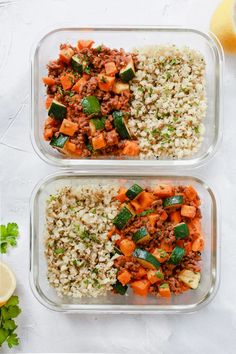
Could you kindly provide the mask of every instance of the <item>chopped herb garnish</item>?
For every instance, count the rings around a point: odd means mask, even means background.
[[[7,342],[9,348],[19,345],[19,339],[15,331],[17,327],[16,323],[13,319],[17,317],[21,312],[21,310],[18,305],[19,303],[18,296],[13,295],[15,296],[10,297],[6,304],[1,307],[0,308],[0,347],[1,349],[3,342]]]
[[[94,151],[92,145],[90,144],[86,144],[86,148],[91,152],[93,152]]]
[[[100,53],[102,49],[102,45],[100,45],[95,48],[98,53]]]
[[[194,128],[195,133],[199,134],[200,133],[199,128],[199,126],[195,127]]]
[[[145,216],[150,214],[154,212],[154,210],[153,209],[149,209],[147,210],[146,210],[140,213],[139,216]]]
[[[100,80],[102,81],[100,82],[106,83],[107,81],[105,77],[103,75]]]
[[[177,60],[176,59],[172,59],[169,63],[169,65],[176,65],[177,64]]]
[[[174,127],[170,125],[169,127],[168,125],[168,130],[171,132],[175,131],[175,128]]]
[[[156,129],[153,129],[151,133],[153,135],[155,135],[160,134],[160,130]]]
[[[159,270],[156,272],[156,276],[160,279],[163,280],[164,278],[164,277],[163,273]]]
[[[58,248],[54,250],[54,254],[58,254],[56,255],[63,254],[65,251],[65,249],[61,248]]]

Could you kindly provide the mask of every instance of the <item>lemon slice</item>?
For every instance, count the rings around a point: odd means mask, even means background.
[[[4,305],[9,299],[12,295],[15,290],[16,286],[16,281],[15,276],[9,267],[5,264],[1,262],[0,263],[0,307]]]
[[[210,30],[217,36],[223,47],[226,52],[231,53],[236,53],[236,5],[235,0],[223,0],[216,9],[212,17],[210,25]]]

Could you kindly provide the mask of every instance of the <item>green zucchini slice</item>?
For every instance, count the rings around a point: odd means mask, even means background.
[[[143,227],[142,227],[137,231],[133,234],[133,239],[136,243],[140,243],[145,242],[151,239],[150,235],[149,235],[148,231],[145,226]]]
[[[118,81],[116,82],[115,82],[112,89],[114,93],[119,94],[120,94],[124,91],[129,90],[129,84]]]
[[[185,249],[182,248],[178,246],[176,246],[173,250],[170,257],[169,262],[176,265],[180,263],[185,254]]]
[[[138,184],[135,184],[133,185],[127,190],[126,195],[130,200],[132,200],[136,198],[141,192],[143,192],[142,186],[141,188]]]
[[[171,197],[168,198],[165,198],[163,201],[163,207],[167,209],[173,207],[178,207],[182,205],[184,201],[183,198],[183,196],[179,195]]]
[[[150,253],[143,249],[141,249],[137,248],[133,253],[133,257],[143,266],[146,268],[151,269],[158,269],[160,268],[160,264],[154,256]]]
[[[123,140],[124,139],[130,139],[131,137],[131,135],[129,131],[128,127],[126,123],[125,117],[123,115],[122,111],[114,111],[113,114],[114,124],[117,131]]]
[[[106,117],[102,117],[101,119],[97,118],[94,118],[90,119],[89,125],[92,133],[93,135],[96,131],[100,130],[102,130],[106,127],[105,126]]]
[[[100,114],[101,109],[99,101],[96,96],[88,96],[83,98],[81,103],[83,108],[83,112],[88,115],[95,114]]]
[[[66,117],[67,111],[67,110],[66,106],[59,102],[55,100],[53,100],[49,109],[48,114],[50,116],[58,120],[62,120]]]
[[[178,276],[178,279],[181,280],[181,281],[192,289],[197,289],[200,281],[201,276],[200,272],[194,272],[190,270],[186,269],[185,269],[181,271]]]
[[[123,207],[117,216],[113,219],[113,223],[116,227],[119,230],[123,229],[125,226],[133,216],[133,214],[126,206],[124,207]]]
[[[130,61],[125,67],[121,69],[119,75],[122,81],[124,82],[128,82],[135,77],[135,71],[134,67],[133,60],[130,60]]]
[[[69,137],[64,135],[64,134],[60,133],[58,137],[54,136],[52,138],[50,142],[50,145],[57,148],[63,148],[65,144],[69,138]]]
[[[119,294],[122,295],[124,295],[126,292],[128,288],[128,286],[127,285],[123,286],[117,279],[117,281],[113,286],[114,291]]]
[[[71,60],[71,64],[74,71],[79,72],[81,74],[83,73],[84,63],[81,58],[77,55],[74,55]]]
[[[178,224],[174,227],[174,234],[177,240],[178,239],[183,239],[187,237],[188,235],[189,237],[189,229],[186,223],[183,222]]]

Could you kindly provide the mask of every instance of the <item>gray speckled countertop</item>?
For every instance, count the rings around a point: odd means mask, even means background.
[[[54,0],[29,1],[23,0],[13,1],[7,6],[0,0],[0,146],[1,214],[2,222],[15,221],[20,225],[21,233],[17,248],[11,250],[3,259],[14,268],[17,278],[17,291],[23,311],[18,321],[21,346],[14,351],[19,353],[54,352],[138,353],[179,354],[207,354],[236,353],[236,313],[235,300],[236,284],[235,280],[236,268],[236,226],[235,209],[236,191],[235,185],[236,169],[235,157],[236,145],[235,133],[236,129],[235,106],[236,78],[236,57],[226,57],[224,88],[224,137],[223,142],[215,156],[205,167],[200,168],[194,172],[203,177],[217,190],[221,201],[222,236],[221,286],[214,300],[206,307],[194,314],[177,316],[152,315],[148,316],[140,315],[67,315],[49,311],[37,302],[31,292],[28,279],[29,267],[29,199],[32,189],[39,179],[56,170],[42,162],[32,149],[29,136],[29,108],[30,104],[29,91],[29,50],[40,32],[49,26],[67,24],[78,26],[89,24],[127,24],[184,25],[207,30],[211,14],[218,1],[192,0],[147,0],[143,2],[122,0],[118,1],[105,0],[87,2]],[[3,348],[1,352],[7,353],[9,349]]]

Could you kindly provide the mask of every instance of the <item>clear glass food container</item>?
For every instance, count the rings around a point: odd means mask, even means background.
[[[221,97],[222,75],[223,52],[218,42],[214,36],[197,30],[185,28],[171,27],[156,27],[150,26],[132,27],[127,26],[123,27],[67,28],[63,28],[54,30],[45,35],[36,46],[32,59],[32,71],[31,92],[32,96],[31,119],[31,136],[33,145],[38,155],[44,160],[49,163],[63,167],[73,167],[82,168],[88,166],[97,166],[101,164],[106,168],[121,166],[132,169],[138,166],[143,167],[147,166],[152,167],[166,167],[171,168],[179,166],[192,167],[202,164],[212,157],[217,148],[221,135],[222,128],[221,123]],[[59,44],[68,42],[74,44],[80,39],[89,39],[94,39],[96,44],[104,43],[106,46],[117,48],[123,48],[128,51],[135,47],[146,45],[169,44],[174,44],[178,46],[186,45],[201,52],[204,56],[206,61],[206,80],[207,106],[206,118],[204,122],[206,130],[203,143],[201,147],[197,153],[191,157],[177,160],[169,159],[154,159],[150,160],[106,158],[100,159],[77,159],[71,158],[58,152],[43,140],[43,132],[44,122],[47,116],[47,112],[45,108],[45,88],[42,82],[42,77],[47,75],[47,71],[46,67],[48,62],[58,57]]]
[[[30,223],[31,227],[30,248],[30,278],[31,288],[35,296],[41,304],[52,310],[65,312],[94,313],[183,313],[193,312],[199,309],[210,301],[215,294],[218,286],[219,276],[219,221],[216,198],[214,193],[211,188],[207,186],[205,182],[196,177],[175,175],[153,175],[138,176],[126,175],[118,176],[108,175],[104,176],[89,172],[82,172],[82,173],[65,171],[61,174],[57,173],[42,180],[34,189],[31,200],[31,210]],[[80,299],[65,297],[58,297],[55,290],[50,286],[47,280],[47,267],[44,250],[45,208],[46,199],[58,189],[63,186],[79,186],[84,184],[101,185],[112,183],[116,185],[125,184],[129,186],[135,182],[140,183],[145,186],[153,186],[159,183],[170,183],[176,185],[192,185],[198,192],[202,202],[201,208],[202,216],[202,225],[205,238],[205,249],[202,254],[203,259],[200,285],[196,290],[192,290],[177,296],[172,296],[171,299],[158,298],[154,296],[143,297],[137,296],[129,289],[127,296],[116,295],[110,292],[105,296],[94,298],[88,298],[84,297]]]

